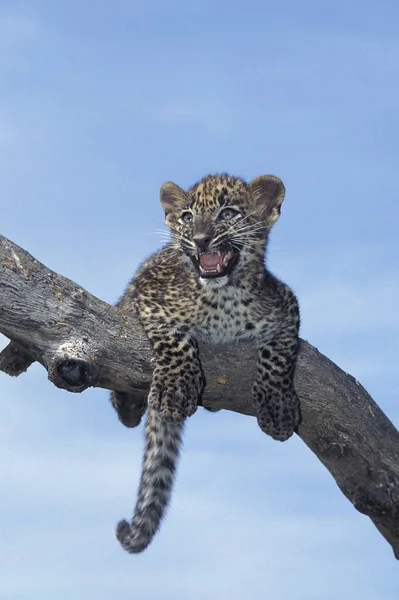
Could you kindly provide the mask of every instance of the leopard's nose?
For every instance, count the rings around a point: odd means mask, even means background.
[[[212,238],[211,234],[207,233],[198,233],[193,236],[193,240],[195,243],[198,249],[203,251],[207,249]]]

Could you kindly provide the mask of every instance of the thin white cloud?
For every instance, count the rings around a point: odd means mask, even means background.
[[[356,283],[355,285],[337,280],[320,282],[301,295],[302,317],[305,329],[322,331],[326,335],[333,335],[337,336],[350,335],[360,332],[370,333],[384,329],[395,330],[399,329],[399,316],[395,299],[399,294],[399,281],[391,279],[381,281],[376,277],[375,279],[363,284]]]
[[[210,131],[212,136],[218,133],[229,130],[234,124],[234,115],[225,97],[214,93],[210,98],[202,93],[198,90],[193,91],[180,89],[176,96],[171,92],[165,92],[156,104],[148,106],[144,110],[146,117],[153,119],[164,124],[174,125],[185,124],[189,124],[190,128],[194,126],[206,127]]]
[[[5,14],[4,11],[2,15],[0,12],[0,46],[19,44],[22,42],[32,41],[37,39],[40,31],[39,23],[36,19],[29,16],[18,14]]]
[[[275,247],[272,242],[270,264],[273,271],[291,284],[299,297],[302,319],[302,333],[308,340],[327,338],[345,339],[362,333],[370,335],[383,332],[389,336],[399,329],[399,314],[394,300],[399,293],[399,271],[396,263],[392,261],[392,256],[399,248],[393,248],[391,244],[375,244],[341,247],[337,250],[326,245],[320,248],[320,253],[305,251],[298,256],[287,255],[287,250]]]

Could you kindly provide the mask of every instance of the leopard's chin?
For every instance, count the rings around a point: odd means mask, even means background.
[[[235,250],[230,250],[226,251],[205,252],[197,254],[199,256],[193,256],[192,259],[199,273],[200,279],[217,279],[226,277],[234,268],[239,258],[239,252]]]

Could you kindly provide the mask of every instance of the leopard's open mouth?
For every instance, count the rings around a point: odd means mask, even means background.
[[[228,250],[230,251],[223,251],[200,253],[195,259],[196,264],[200,274],[200,277],[205,278],[215,278],[224,276],[229,273],[236,263],[239,255],[238,251]]]

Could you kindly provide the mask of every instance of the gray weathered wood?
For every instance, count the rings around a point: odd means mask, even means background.
[[[0,355],[0,369],[11,375],[18,375],[26,370],[33,361],[38,361],[47,369],[49,379],[57,386],[77,393],[92,386],[125,392],[125,407],[117,406],[122,421],[129,423],[129,413],[136,415],[135,402],[143,402],[151,379],[150,348],[136,317],[108,304],[93,296],[73,282],[50,270],[17,245],[0,235],[0,331],[12,341]],[[295,384],[301,403],[303,419],[298,434],[332,474],[341,490],[359,511],[368,515],[399,557],[399,433],[361,385],[306,341],[301,341]],[[256,361],[255,347],[248,341],[229,345],[200,348],[208,385],[203,401],[205,406],[214,410],[227,409],[248,415],[254,415],[250,393]],[[130,424],[138,421],[132,418]]]

